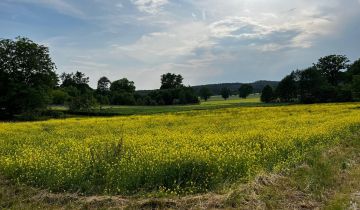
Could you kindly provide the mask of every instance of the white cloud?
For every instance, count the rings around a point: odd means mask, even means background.
[[[137,41],[131,45],[121,46],[115,45],[115,51],[119,52],[124,53],[143,62],[154,63],[160,63],[166,61],[171,61],[176,59],[180,56],[186,56],[191,55],[194,50],[198,48],[205,48],[209,47],[213,44],[209,38],[209,31],[208,26],[200,22],[191,22],[189,23],[185,23],[182,25],[176,25],[167,29],[166,31],[160,32],[151,33],[143,36]]]
[[[359,14],[359,6],[360,0],[350,0],[352,7],[340,0],[296,0],[292,1],[276,0],[183,0],[179,1],[161,0],[110,0],[106,1],[96,0],[91,1],[85,0],[74,1],[68,0],[3,0],[10,2],[35,3],[58,11],[64,14],[81,17],[85,15],[74,5],[87,2],[90,4],[80,8],[88,14],[93,14],[86,20],[92,29],[83,34],[85,41],[81,46],[86,46],[86,50],[76,46],[68,46],[72,42],[79,43],[79,38],[60,40],[56,48],[49,40],[52,52],[62,47],[62,52],[56,54],[63,57],[61,66],[70,70],[80,70],[88,74],[96,85],[95,80],[104,75],[115,79],[126,77],[136,82],[138,89],[158,88],[160,74],[168,72],[181,73],[185,78],[187,84],[197,84],[212,81],[236,81],[239,74],[239,81],[254,79],[251,75],[262,75],[260,79],[267,79],[265,75],[274,75],[275,79],[279,77],[276,73],[280,71],[289,71],[288,67],[299,60],[306,64],[312,63],[315,57],[314,53],[323,53],[320,42],[333,37],[342,30],[341,26],[346,24],[353,14]]]
[[[168,2],[168,0],[132,0],[133,4],[137,7],[139,11],[144,12],[151,14],[156,14],[160,12],[162,10],[163,6],[167,4]]]
[[[308,11],[300,10],[298,13],[292,10],[291,14],[281,14],[265,13],[259,14],[255,17],[249,16],[237,16],[227,17],[210,25],[212,36],[219,39],[231,38],[241,40],[252,40],[252,44],[262,51],[274,51],[286,48],[306,48],[311,47],[315,39],[324,35],[331,33],[334,26],[330,16],[319,16],[316,11]]]
[[[214,78],[227,72],[235,72],[239,71],[250,72],[256,69],[263,69],[268,66],[271,73],[278,72],[290,63],[275,63],[274,56],[281,58],[286,57],[286,52],[314,47],[319,39],[335,33],[341,16],[337,10],[331,10],[337,7],[338,0],[320,0],[316,2],[306,0],[287,2],[280,0],[229,0],[221,2],[217,0],[203,0],[193,1],[187,0],[188,6],[183,5],[164,7],[170,3],[166,0],[131,0],[134,5],[145,14],[132,17],[140,26],[155,29],[144,33],[140,38],[130,44],[123,44],[113,43],[110,50],[112,58],[130,58],[142,67],[132,68],[125,68],[121,70],[138,84],[141,89],[148,87],[155,88],[159,81],[159,75],[166,72],[182,73],[192,84],[200,84],[208,77]],[[119,22],[122,18],[114,20]],[[251,59],[256,59],[257,64]],[[264,54],[268,56],[266,61]]]
[[[245,39],[260,38],[265,35],[270,33],[272,29],[269,27],[262,25],[259,23],[252,20],[251,18],[247,17],[227,17],[222,20],[215,22],[210,25],[211,32],[213,37],[218,38],[227,38],[231,37],[232,38]],[[239,30],[244,30],[240,32]]]

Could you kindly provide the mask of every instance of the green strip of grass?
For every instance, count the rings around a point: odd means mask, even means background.
[[[289,105],[285,103],[270,103],[266,104],[261,102],[258,96],[253,96],[246,99],[241,99],[237,97],[233,97],[227,100],[222,99],[218,97],[215,97],[208,101],[203,101],[199,104],[189,105],[181,105],[159,106],[102,106],[100,110],[100,108],[95,109],[89,112],[80,112],[72,113],[67,111],[66,107],[56,106],[51,108],[51,109],[59,111],[67,112],[71,115],[96,116],[117,116],[140,115],[148,115],[166,113],[172,113],[189,111],[200,110],[211,110],[228,108],[245,107],[259,107],[274,106],[278,106]]]

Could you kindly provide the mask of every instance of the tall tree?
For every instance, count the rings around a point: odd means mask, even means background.
[[[282,101],[287,102],[291,101],[293,99],[297,98],[297,84],[295,78],[296,77],[294,72],[292,72],[292,73],[281,80],[276,89],[276,94]]]
[[[117,105],[134,105],[135,103],[135,96],[134,98],[135,89],[136,89],[133,81],[130,81],[126,78],[124,78],[113,82],[110,87],[111,95],[111,103]]]
[[[221,95],[224,100],[226,100],[230,97],[231,93],[231,90],[229,88],[225,87],[224,86],[221,90]]]
[[[358,101],[360,101],[360,75],[355,75],[353,78],[352,86],[352,90],[353,98]]]
[[[354,63],[350,65],[347,72],[350,83],[352,80],[352,76],[355,75],[360,75],[360,59],[358,59],[358,60],[354,62]]]
[[[174,89],[183,87],[182,81],[183,83],[183,78],[180,74],[178,75],[170,73],[166,73],[168,74],[163,74],[161,77],[161,85],[160,89]]]
[[[83,73],[78,71],[74,73],[63,73],[60,77],[62,81],[61,88],[66,91],[69,96],[68,102],[67,104],[69,107],[70,111],[75,112],[77,112],[88,111],[92,109],[97,105],[97,101],[94,96],[94,92],[92,88],[88,85],[89,81],[89,77],[88,77]]]
[[[0,39],[0,99],[0,112],[3,112],[3,115],[9,115],[20,114],[26,112],[37,112],[47,108],[46,107],[51,100],[51,90],[56,86],[58,79],[55,70],[56,68],[50,57],[48,48],[42,45],[37,44],[27,38],[19,37],[14,40],[6,39]]]
[[[243,84],[239,89],[239,97],[242,98],[247,98],[253,91],[253,87],[249,84]]]
[[[111,81],[106,77],[102,77],[98,80],[96,92],[95,96],[98,102],[99,102],[100,108],[101,110],[102,106],[100,105],[108,105],[110,102],[110,91]]]
[[[326,91],[331,87],[321,73],[315,68],[317,67],[310,67],[300,72],[300,79],[299,83],[300,97],[301,102],[306,103],[312,103],[319,102],[325,98]]]
[[[60,77],[60,78],[62,82],[61,87],[68,87],[72,86],[78,89],[84,90],[85,89],[90,89],[90,86],[88,85],[89,81],[89,77],[86,77],[84,73],[77,71],[75,72],[77,73],[62,73]]]
[[[110,90],[111,82],[107,77],[102,77],[98,80],[97,87],[97,91],[101,93],[104,93],[109,91]]]
[[[212,94],[209,88],[205,87],[202,87],[199,92],[200,97],[204,100],[207,101],[212,95]]]
[[[130,81],[126,78],[124,78],[113,82],[110,87],[110,90],[113,92],[120,91],[118,92],[122,91],[131,93],[135,92],[135,86],[133,81]]]
[[[261,101],[266,103],[270,103],[274,98],[273,88],[269,85],[266,85],[263,89],[261,95]]]
[[[315,66],[321,73],[321,74],[325,76],[330,84],[334,86],[337,86],[339,82],[343,79],[343,72],[340,70],[344,70],[348,67],[349,59],[344,55],[331,55],[320,58],[318,62]]]

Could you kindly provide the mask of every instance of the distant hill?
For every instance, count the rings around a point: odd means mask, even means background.
[[[214,95],[220,95],[220,92],[223,87],[225,87],[229,88],[232,92],[233,94],[237,94],[238,92],[238,90],[242,84],[249,84],[254,88],[254,92],[256,93],[260,93],[265,86],[268,85],[272,86],[274,89],[278,84],[280,82],[274,81],[270,81],[260,80],[262,81],[258,81],[251,83],[229,83],[213,84],[194,86],[192,87],[198,92],[202,87],[206,87],[209,88]]]
[[[251,84],[254,89],[254,93],[260,93],[265,86],[268,85],[272,86],[274,89],[278,84],[280,82],[276,81],[271,81],[262,80],[251,83],[230,83],[210,84],[204,85],[192,86],[197,93],[203,87],[208,87],[214,95],[220,95],[220,92],[223,87],[225,87],[229,88],[232,92],[233,94],[237,94],[238,92],[238,90],[242,84]],[[138,90],[137,93],[142,94],[146,94],[152,91],[150,90]]]

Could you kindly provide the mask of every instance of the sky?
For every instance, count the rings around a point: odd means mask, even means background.
[[[169,72],[183,75],[185,85],[194,85],[229,82],[250,82],[258,80],[279,80],[293,70],[306,68],[316,62],[318,58],[331,54],[346,54],[352,62],[360,57],[360,0],[177,0],[0,0],[0,38],[13,39],[18,36],[27,37],[36,42],[48,46],[53,60],[56,64],[58,73],[81,71],[90,77],[90,86],[95,87],[99,77],[106,76],[112,81],[126,77],[135,83],[137,89],[153,89],[160,87],[160,75]]]

